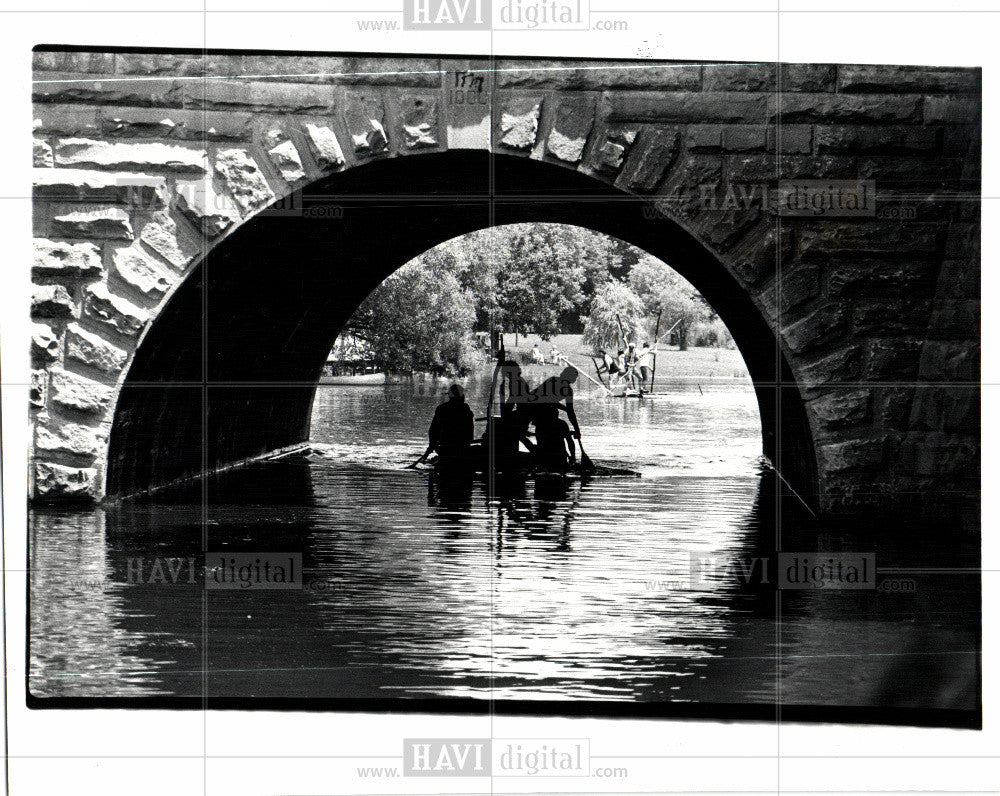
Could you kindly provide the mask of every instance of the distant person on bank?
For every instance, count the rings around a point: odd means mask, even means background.
[[[651,380],[653,369],[654,355],[649,346],[648,342],[644,342],[641,349],[637,363],[641,374],[642,383],[645,384]]]

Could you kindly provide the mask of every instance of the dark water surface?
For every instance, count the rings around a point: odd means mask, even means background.
[[[446,384],[429,380],[385,387],[319,387],[313,412],[313,452],[256,465],[136,501],[85,511],[34,507],[30,512],[31,597],[30,692],[37,696],[197,696],[330,698],[492,697],[497,699],[773,703],[816,705],[975,709],[979,698],[979,607],[978,534],[966,527],[818,526],[791,501],[782,501],[782,545],[784,550],[875,551],[881,589],[776,591],[772,583],[742,582],[730,562],[768,559],[773,581],[778,500],[773,477],[759,465],[759,419],[749,381],[664,386],[674,392],[650,400],[605,402],[583,387],[577,404],[589,456],[642,471],[642,478],[498,483],[492,496],[481,481],[438,484],[426,473],[400,469],[424,449],[426,424]],[[293,590],[204,590],[201,563],[203,551],[302,554],[304,587]],[[470,385],[470,403],[482,414],[484,383]],[[174,561],[174,570],[149,583],[155,562]],[[712,557],[718,565],[692,568],[692,555]]]

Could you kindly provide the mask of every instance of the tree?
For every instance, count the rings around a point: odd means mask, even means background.
[[[462,373],[474,367],[477,359],[472,332],[475,316],[475,302],[472,296],[462,288],[454,272],[430,269],[424,262],[414,261],[396,271],[368,296],[349,321],[347,330],[368,341],[381,368],[386,371],[427,371],[442,374]]]
[[[630,343],[635,343],[645,330],[645,322],[646,309],[641,299],[628,285],[617,279],[610,279],[599,288],[591,303],[590,313],[586,320],[584,328],[584,340],[591,345],[594,352],[598,353],[602,349],[612,352],[617,351],[622,345],[621,331],[618,322],[619,316]]]
[[[582,286],[586,274],[565,239],[545,226],[537,226],[520,232],[504,250],[503,266],[497,270],[497,300],[501,325],[507,330],[524,333],[533,332],[546,339],[562,331],[561,319],[569,312],[578,312],[583,299]]]
[[[693,325],[710,321],[716,314],[694,287],[669,266],[654,257],[646,255],[633,266],[629,274],[629,285],[642,301],[647,314],[654,315],[662,309],[666,329],[678,321],[677,331],[681,350],[686,350],[688,342],[688,332]]]
[[[620,241],[584,228],[554,224],[526,223],[485,228],[446,242],[416,258],[430,267],[447,269],[456,274],[462,287],[474,295],[476,302],[476,329],[484,330],[499,325],[510,331],[532,331],[546,336],[558,333],[579,333],[596,288],[608,280],[612,270],[621,271]]]

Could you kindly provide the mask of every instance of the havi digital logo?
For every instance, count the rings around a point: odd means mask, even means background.
[[[492,11],[491,0],[404,0],[404,20],[403,29],[408,30],[459,30],[490,29],[492,24]]]

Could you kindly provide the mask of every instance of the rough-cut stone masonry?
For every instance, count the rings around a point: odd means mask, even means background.
[[[659,64],[464,60],[208,54],[36,52],[34,93],[34,213],[31,494],[35,499],[104,498],[109,439],[118,396],[134,352],[173,290],[208,251],[269,204],[323,177],[370,161],[465,149],[482,149],[557,164],[650,200],[651,215],[676,222],[710,250],[750,296],[775,333],[805,399],[818,473],[819,504],[828,510],[905,503],[914,495],[977,492],[979,468],[980,72],[972,69],[792,64]],[[786,179],[873,180],[879,197],[877,216],[777,218],[760,196]]]

